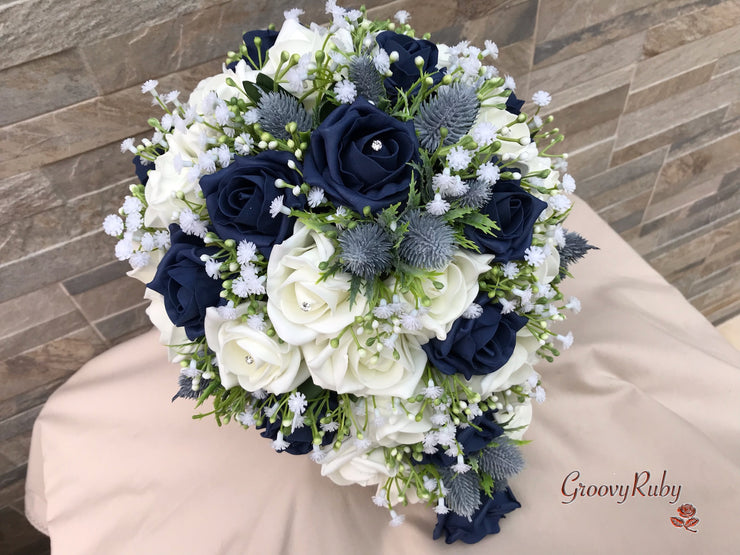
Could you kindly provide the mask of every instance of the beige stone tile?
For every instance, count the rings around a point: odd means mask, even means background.
[[[3,457],[15,466],[27,463],[30,448],[31,432],[29,428],[17,434],[0,442],[0,457]],[[3,423],[0,423],[1,428]]]
[[[554,64],[538,68],[535,61],[535,70],[531,73],[530,84],[530,90],[543,89],[553,93],[573,87],[632,64],[639,59],[644,36],[640,32],[614,42]]]
[[[0,420],[3,420],[21,412],[45,403],[51,394],[61,385],[66,381],[67,377],[63,376],[50,381],[42,383],[40,386],[27,390],[7,399],[0,400]]]
[[[597,212],[630,198],[652,191],[667,151],[667,146],[660,149],[620,166],[611,169],[582,181],[578,185],[578,194],[588,202]]]
[[[659,197],[666,197],[678,194],[696,183],[700,183],[713,177],[731,170],[740,164],[740,130],[732,134],[668,161],[664,166],[655,188],[655,194]]]
[[[511,75],[517,84],[516,95],[526,101],[529,97],[527,91],[529,87],[529,79],[530,75],[528,70],[531,66],[533,44],[531,40],[526,40],[518,43],[505,46],[501,48],[499,57],[495,64],[502,76]]]
[[[607,169],[613,145],[613,138],[580,150],[569,153],[568,164],[568,173],[574,176],[576,180],[582,180],[600,173]]]
[[[740,298],[733,301],[727,302],[722,305],[704,313],[705,316],[709,321],[715,325],[739,314],[740,314]]]
[[[100,320],[112,314],[118,313],[141,304],[143,299],[145,285],[135,279],[125,276],[103,284],[79,294],[74,297],[85,317],[90,321]]]
[[[645,213],[645,222],[652,221],[691,205],[701,199],[715,195],[719,189],[723,176],[717,175],[701,183],[694,184],[689,188],[670,196],[655,195]]]
[[[0,228],[16,219],[25,218],[37,213],[60,205],[62,200],[54,189],[50,181],[38,170],[34,170],[5,178],[0,180]],[[4,261],[0,254],[0,264]],[[0,246],[4,240],[0,239]]]
[[[598,96],[606,94],[625,85],[629,86],[634,71],[633,67],[627,66],[597,77],[585,82],[557,92],[552,92],[545,88],[551,95],[552,99],[550,104],[542,109],[542,116],[549,115],[562,110],[570,106]],[[556,120],[556,125],[562,125],[566,132],[572,122]],[[533,87],[532,92],[536,91]]]
[[[105,346],[101,339],[91,328],[87,327],[60,338],[51,341],[29,351],[0,362],[0,380],[3,384],[0,394],[0,400],[6,401],[51,383],[70,376],[86,362],[104,350]]]
[[[678,47],[644,60],[638,64],[633,85],[635,90],[639,90],[702,66],[713,60],[740,49],[740,34],[737,29],[731,28]]]
[[[726,0],[718,4],[700,9],[681,15],[652,27],[647,32],[644,48],[645,56],[653,56],[729,28],[740,24],[740,3],[736,0]]]
[[[624,112],[631,112],[640,109],[676,94],[698,86],[708,81],[712,76],[716,62],[712,61],[707,64],[643,89],[632,92],[630,92]]]
[[[41,410],[43,406],[37,406],[15,415],[0,422],[0,445],[11,439],[24,434],[30,431],[36,418]],[[4,454],[2,447],[0,447],[0,454]],[[20,464],[27,462],[23,461]]]
[[[19,121],[91,98],[99,94],[93,83],[92,77],[76,50],[67,50],[57,54],[34,60],[28,63],[0,70],[0,81],[3,85],[0,90],[0,126],[6,125]]]
[[[699,116],[715,112],[719,107],[727,105],[737,99],[737,92],[740,88],[740,69],[709,81],[699,86],[650,105],[643,108],[623,115],[616,143],[616,149],[620,150],[628,146],[659,135],[690,121],[696,120]]]
[[[706,114],[701,115],[690,121],[669,128],[664,131],[651,135],[644,139],[614,151],[611,162],[612,166],[620,165],[654,150],[676,142],[691,140],[698,135],[720,126],[728,108],[720,107]],[[622,126],[630,125],[630,122],[624,123],[626,118],[622,117]]]
[[[18,219],[0,227],[0,260],[7,263],[24,257],[94,231],[102,229],[102,222],[106,215],[117,212],[121,205],[123,197],[128,193],[128,184],[135,180],[129,180],[71,200],[67,204],[38,213],[32,216]],[[113,248],[115,243],[115,239],[109,239],[107,248]],[[105,244],[100,248],[106,248]]]
[[[394,2],[376,2],[376,6],[368,9],[368,16],[372,19],[392,19],[395,13],[400,10],[406,10],[411,14],[412,18],[409,22],[419,35],[426,33],[434,33],[433,40],[441,40],[437,37],[436,32],[457,24],[457,12],[461,4],[466,2],[462,0],[431,0],[424,5],[424,9],[418,9],[418,3],[413,0],[398,0]]]
[[[96,148],[100,145],[118,141],[146,130],[148,118],[156,113],[149,98],[141,93],[138,86],[87,101],[28,120],[0,128],[0,162],[0,178],[12,175],[67,158]],[[218,71],[218,64],[208,63],[160,79],[162,91],[173,89],[191,90],[201,78]]]
[[[737,303],[740,299],[740,263],[736,263],[724,270],[697,284],[697,288],[702,291],[698,294],[693,296],[689,299],[691,303],[706,315],[711,316],[731,304]]]
[[[718,59],[715,68],[714,77],[736,70],[740,67],[740,51],[735,51]]]
[[[73,332],[86,325],[86,321],[79,311],[74,310],[34,326],[29,329],[12,334],[3,338],[0,347],[0,360],[12,357],[43,344],[56,338]]]
[[[528,40],[533,37],[537,13],[537,0],[524,0],[515,4],[510,2],[507,6],[497,8],[490,6],[490,2],[479,1],[473,2],[461,2],[460,11],[468,20],[463,26],[461,38],[472,41],[482,46],[485,39],[492,40],[497,44],[499,48]],[[482,7],[475,9],[471,9],[477,2]],[[502,56],[499,60],[504,61]]]
[[[42,287],[79,274],[87,270],[114,261],[113,249],[110,245],[110,238],[100,230],[83,236],[48,250],[33,254],[14,262],[0,265],[0,302],[34,291]]]
[[[25,479],[27,468],[23,465],[7,474],[0,475],[0,507],[5,507],[10,505],[16,501],[19,497],[24,495],[25,489]]]

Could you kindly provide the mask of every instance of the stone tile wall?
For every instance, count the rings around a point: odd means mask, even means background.
[[[129,160],[118,152],[121,139],[144,134],[152,106],[138,88],[145,79],[158,78],[162,89],[190,90],[200,79],[219,70],[223,54],[237,45],[242,31],[278,21],[295,0],[163,0],[159,2],[99,0],[0,0],[0,252],[0,509],[22,510],[23,482],[32,423],[46,398],[83,363],[112,345],[148,329],[141,284],[123,276],[127,266],[113,259],[113,242],[99,230],[103,216],[114,211],[134,172]],[[515,77],[520,98],[542,89],[552,92],[553,100],[546,113],[552,113],[566,133],[571,173],[579,180],[578,192],[640,253],[714,323],[740,312],[740,175],[740,0],[427,0],[422,11],[416,1],[365,1],[374,17],[389,17],[399,9],[408,9],[416,29],[432,32],[435,39],[454,44],[464,36],[480,44],[488,37],[500,45],[500,70]],[[308,20],[323,21],[323,1],[302,2]]]

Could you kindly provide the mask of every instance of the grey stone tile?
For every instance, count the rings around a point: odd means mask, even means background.
[[[17,512],[13,509],[9,507],[0,509],[0,552],[10,555],[45,555],[50,553],[50,539],[37,531],[26,519],[23,514]]]
[[[145,285],[135,279],[125,276],[113,281],[95,287],[75,296],[76,301],[85,317],[90,321],[100,320],[112,314],[118,313],[141,304],[143,297]]]
[[[23,466],[13,471],[4,477],[0,475],[0,507],[8,507],[19,499],[24,497],[25,491],[25,479],[27,468],[24,464]]]
[[[27,463],[30,448],[31,432],[30,428],[0,442],[0,456],[4,458],[15,466],[22,464]],[[3,423],[0,423],[0,428],[2,427]]]
[[[39,405],[45,403],[52,393],[67,380],[67,375],[45,383],[33,389],[28,390],[8,399],[0,400],[0,420],[6,419],[14,415]]]
[[[518,5],[528,2],[530,0],[467,0],[459,3],[459,9],[460,15],[468,19],[472,20],[480,18],[495,12],[500,14],[505,13],[507,15],[516,9]]]
[[[654,137],[702,116],[710,114],[722,106],[726,106],[737,99],[737,92],[740,88],[740,69],[709,81],[699,86],[650,105],[638,110],[623,115],[617,140],[616,148],[620,150],[628,146]]]
[[[58,109],[97,96],[98,92],[94,86],[92,77],[76,50],[71,49],[0,71],[0,80],[3,84],[0,90],[0,126],[6,125]]]
[[[116,141],[56,162],[42,166],[39,171],[52,186],[55,193],[66,200],[70,200],[79,196],[96,191],[103,187],[126,180],[136,184],[135,169],[132,161],[133,157],[129,152],[122,154],[120,150],[120,141]],[[137,142],[151,133],[134,135]]]
[[[606,0],[540,0],[535,67],[541,67],[559,62],[619,40],[631,34],[646,30],[651,26],[681,14],[688,13],[702,7],[718,4],[725,0],[624,0],[617,2]]]
[[[0,339],[29,329],[40,324],[51,321],[76,311],[76,307],[70,298],[58,284],[54,284],[25,295],[14,298],[0,304],[0,313],[2,317],[0,321]]]
[[[646,56],[653,56],[737,25],[740,23],[740,2],[730,0],[683,14],[650,28],[647,33],[644,48]]]
[[[495,65],[499,70],[502,76],[511,75],[515,80],[517,84],[516,95],[523,99],[528,99],[529,80],[530,76],[528,70],[531,66],[533,43],[530,39],[502,47],[499,51],[500,53],[499,58],[495,61]]]
[[[0,260],[6,263],[16,260],[54,246],[102,228],[102,222],[106,215],[117,212],[128,189],[129,180],[72,200],[64,205],[17,220],[0,227]],[[114,248],[115,239],[109,239],[107,248]]]
[[[578,194],[588,202],[590,206],[598,212],[608,207],[641,194],[652,191],[667,152],[668,146],[660,149],[620,166],[615,167],[582,181],[578,185]]]
[[[735,29],[727,29],[691,43],[683,45],[642,61],[638,64],[633,85],[635,90],[639,90],[702,66],[713,60],[740,49],[740,33]]]
[[[0,265],[0,303],[48,285],[82,273],[88,269],[113,261],[114,257],[113,250],[110,246],[110,238],[101,231],[83,236],[48,250],[37,253],[11,263]]]
[[[657,149],[680,141],[690,141],[697,136],[719,126],[725,116],[727,107],[719,107],[708,113],[700,115],[694,119],[667,129],[661,132],[651,135],[644,139],[615,150],[610,165],[615,166],[623,164],[631,160],[644,155]],[[625,126],[630,124],[624,122],[624,116],[622,120]]]
[[[735,51],[718,59],[715,68],[714,77],[736,70],[740,67],[740,51]]]
[[[151,24],[173,19],[179,15],[195,11],[202,5],[198,0],[168,0],[152,3],[138,1],[134,4],[109,0],[75,0],[71,2],[60,2],[53,0],[27,0],[0,6],[0,18],[4,49],[3,56],[0,60],[0,68],[13,66],[70,48],[76,45],[93,42],[102,38],[119,35]],[[37,16],[44,13],[44,17]]]
[[[543,66],[538,66],[535,49],[535,68],[531,75],[530,82],[530,90],[543,89],[551,92],[557,92],[591,80],[632,64],[640,58],[644,33],[636,33],[627,37],[551,65]]]
[[[714,60],[709,63],[643,89],[632,92],[629,95],[625,109],[625,113],[634,111],[679,93],[700,85],[708,81],[712,76],[716,62]]]
[[[12,221],[25,218],[42,211],[61,205],[62,200],[52,186],[49,180],[38,170],[34,170],[9,177],[0,180],[0,228]],[[4,260],[0,256],[0,264]]]
[[[98,267],[79,275],[64,281],[62,285],[70,295],[78,295],[85,292],[123,277],[130,268],[128,262],[116,261]]]
[[[413,0],[400,0],[393,2],[386,2],[379,0],[372,7],[367,4],[369,18],[378,20],[385,19],[392,19],[395,13],[400,10],[407,10],[412,16],[410,23],[420,36],[426,33],[433,33],[433,40],[445,42],[438,35],[438,31],[462,23],[457,13],[461,5],[466,3],[465,0],[452,0],[448,2],[441,0],[431,0],[424,5],[424,9],[418,9],[418,3]],[[323,20],[325,16],[314,20]]]
[[[568,172],[577,180],[583,180],[603,172],[608,168],[609,160],[613,145],[613,139],[609,139],[596,144],[590,147],[569,153],[568,164]]]
[[[0,346],[0,359],[5,359],[24,352],[54,339],[72,332],[86,325],[86,320],[76,309],[67,313],[34,326],[30,328],[4,337]]]
[[[465,17],[470,19],[464,25],[461,37],[478,44],[482,47],[484,39],[493,40],[500,48],[520,42],[527,41],[533,37],[537,13],[537,0],[525,0],[515,4],[507,5],[504,9],[491,7],[489,2],[462,2],[460,10]],[[479,9],[470,9],[475,3],[488,7],[486,12],[483,7]]]
[[[28,120],[0,128],[0,151],[3,155],[3,162],[0,166],[0,178],[12,175],[54,162],[97,148],[101,144],[108,144],[145,131],[147,127],[146,122],[155,112],[148,97],[141,94],[139,87],[131,87],[115,93],[87,101]],[[193,88],[201,78],[218,71],[220,64],[207,63],[160,79],[162,90],[176,89],[185,91]]]
[[[127,339],[151,329],[152,324],[145,312],[148,302],[144,303],[127,310],[93,323],[99,332],[109,341],[114,344],[119,343]]]
[[[598,212],[601,217],[608,222],[613,229],[619,233],[622,233],[638,226],[642,220],[645,208],[650,200],[651,191],[647,191],[615,203],[603,209]]]
[[[89,326],[66,336],[48,342],[34,349],[0,362],[0,382],[4,384],[0,394],[0,399],[6,408],[13,406],[12,400],[22,395],[30,396],[32,392],[70,376],[86,362],[104,350],[106,345]],[[17,407],[25,403],[17,403]]]
[[[36,418],[42,409],[42,406],[38,406],[22,412],[0,422],[0,443],[4,443],[10,439],[31,431]]]
[[[719,272],[697,285],[697,289],[703,291],[698,294],[691,297],[689,301],[703,313],[711,315],[717,313],[728,305],[736,303],[740,300],[740,263],[736,263],[726,269],[726,271]]]

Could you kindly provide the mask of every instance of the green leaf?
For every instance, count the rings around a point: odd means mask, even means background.
[[[500,228],[495,221],[491,220],[489,216],[483,213],[477,212],[473,212],[464,218],[464,223],[489,234],[493,230],[499,230]]]
[[[273,92],[279,90],[274,80],[266,75],[262,73],[258,73],[256,78],[256,82],[257,86],[261,88],[265,92]]]
[[[360,291],[362,280],[360,277],[353,275],[351,279],[350,286],[350,297],[349,302],[350,310],[353,306],[357,295]]]
[[[494,480],[489,474],[485,473],[480,473],[479,476],[480,480],[479,481],[480,487],[488,497],[493,497]]]
[[[242,84],[247,95],[254,105],[258,105],[260,98],[261,100],[262,93],[259,88],[252,83],[244,80]]]

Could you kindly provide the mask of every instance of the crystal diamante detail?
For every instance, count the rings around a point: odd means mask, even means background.
[[[249,365],[253,364],[254,363],[254,359],[251,355],[247,355],[245,358],[245,362]]]
[[[311,308],[311,304],[307,301],[303,301],[300,305],[301,310],[305,311],[303,312],[308,312]]]
[[[383,146],[382,142],[380,140],[376,139],[371,144],[371,148],[376,152],[381,150]]]

